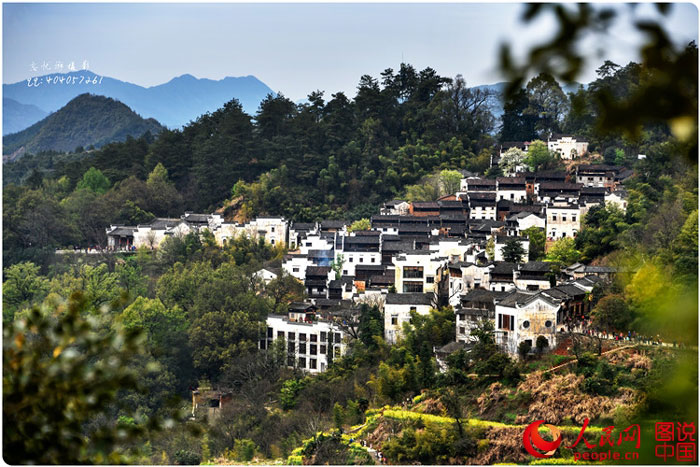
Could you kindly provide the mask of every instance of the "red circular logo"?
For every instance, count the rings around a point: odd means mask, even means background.
[[[528,453],[539,458],[544,458],[551,457],[562,442],[562,436],[560,430],[554,425],[547,424],[543,425],[548,428],[553,438],[553,441],[547,441],[541,437],[538,431],[538,427],[544,423],[544,420],[539,420],[528,425],[523,434],[523,440],[524,446]],[[537,451],[535,448],[545,452],[544,453]]]

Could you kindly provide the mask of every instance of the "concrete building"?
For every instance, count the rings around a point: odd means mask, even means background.
[[[319,319],[308,321],[295,320],[283,315],[270,315],[267,319],[267,329],[265,338],[260,341],[260,348],[265,349],[270,348],[273,344],[275,339],[284,339],[287,351],[287,366],[299,369],[313,374],[325,371],[333,358],[338,358],[345,354],[347,346],[345,333],[339,325],[331,321]]]

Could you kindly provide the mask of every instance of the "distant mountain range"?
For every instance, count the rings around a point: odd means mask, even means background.
[[[78,96],[57,111],[22,131],[3,137],[3,153],[9,161],[27,152],[32,153],[50,150],[65,152],[72,151],[79,146],[85,147],[92,146],[99,147],[112,142],[123,141],[129,136],[138,137],[149,131],[155,135],[165,128],[152,118],[146,119],[141,117],[124,104],[111,98],[86,93]]]
[[[29,86],[27,81],[3,85],[3,97],[11,99],[3,102],[3,135],[19,131],[36,122],[48,113],[57,111],[75,97],[86,92],[113,98],[125,104],[143,117],[154,118],[169,128],[179,128],[207,112],[215,111],[233,98],[239,99],[246,113],[254,116],[261,100],[268,94],[276,94],[268,86],[253,76],[237,77],[227,77],[221,80],[199,79],[187,74],[174,78],[168,82],[157,86],[145,87],[103,76],[100,84],[86,84],[89,78],[91,82],[98,75],[89,71],[78,71],[69,73],[47,75],[38,78],[39,86]],[[63,82],[47,83],[46,78],[56,76],[65,78]],[[67,79],[71,80],[69,85]]]
[[[3,135],[18,132],[28,127],[47,116],[47,112],[34,105],[28,104],[23,104],[13,99],[3,97]]]

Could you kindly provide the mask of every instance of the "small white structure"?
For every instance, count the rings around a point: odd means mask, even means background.
[[[569,160],[583,155],[587,153],[588,146],[588,142],[580,141],[574,136],[570,135],[556,135],[555,139],[549,140],[547,144],[549,150],[558,154],[563,159]]]
[[[507,229],[510,235],[516,236],[521,235],[521,232],[530,228],[535,227],[544,230],[546,226],[546,218],[533,212],[524,211],[513,214],[506,219]]]
[[[387,202],[386,202],[380,210],[380,215],[406,215],[409,213],[410,205],[409,203],[403,200],[392,200]]]
[[[435,295],[430,293],[389,293],[386,297],[384,308],[385,340],[390,344],[395,344],[402,334],[403,323],[409,322],[411,312],[413,311],[421,315],[427,315],[431,309],[435,307]]]
[[[605,196],[605,205],[613,205],[618,207],[621,211],[626,212],[627,204],[627,192],[623,190],[617,190],[611,193],[607,193]]]
[[[267,268],[263,268],[253,274],[253,276],[261,281],[265,284],[269,284],[272,281],[278,278],[278,274],[271,269]]]

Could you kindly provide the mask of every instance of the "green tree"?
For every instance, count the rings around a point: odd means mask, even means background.
[[[541,170],[551,169],[556,167],[558,163],[558,159],[548,148],[546,143],[537,139],[531,143],[528,149],[527,156],[524,161],[530,168],[534,172]]]
[[[226,365],[240,357],[257,349],[258,342],[265,331],[264,323],[247,311],[242,309],[233,311],[212,311],[206,312],[192,322],[189,331],[189,340],[193,353],[193,360],[195,368],[202,375],[206,375],[209,379],[216,381],[224,370]]]
[[[370,230],[371,226],[370,220],[367,218],[362,218],[352,223],[348,229],[349,232],[362,231]]]
[[[577,262],[581,259],[581,253],[575,247],[575,242],[573,238],[565,237],[554,242],[550,247],[546,255],[546,261],[549,261],[557,263],[561,265],[567,266]]]
[[[168,171],[160,161],[154,168],[148,176],[146,183],[148,190],[148,210],[157,215],[164,216],[172,216],[179,213],[182,205],[182,197],[168,177]]]
[[[59,276],[55,276],[50,283],[50,291],[61,296],[68,296],[75,291],[80,291],[83,295],[87,309],[93,312],[98,312],[102,306],[108,305],[115,301],[120,297],[121,291],[118,284],[119,278],[116,273],[109,272],[107,264],[103,263],[96,266],[92,266],[85,264],[75,267],[70,271]]]
[[[528,238],[529,242],[529,249],[528,256],[530,261],[538,261],[544,258],[544,251],[546,240],[546,238],[544,230],[536,226],[532,226],[522,231],[522,234]]]
[[[449,170],[445,169],[447,170],[442,170],[439,174],[440,195],[448,195],[453,194],[460,190],[461,179],[463,178],[462,174],[458,171],[454,170]]]
[[[504,261],[515,263],[520,263],[527,252],[522,245],[518,239],[515,238],[507,240],[502,252]]]
[[[297,301],[303,301],[306,295],[306,291],[303,283],[283,270],[278,277],[272,280],[264,286],[265,295],[273,300],[272,308],[277,313],[284,314],[288,305],[292,302]]]
[[[87,304],[80,293],[75,293],[66,304],[48,305],[41,310],[36,307],[20,319],[5,327],[3,342],[3,454],[6,461],[15,464],[40,464],[127,463],[136,461],[135,449],[142,444],[145,428],[144,424],[93,424],[100,417],[108,416],[106,410],[115,399],[119,390],[136,389],[136,375],[127,364],[143,351],[139,334],[117,327],[114,333],[104,333],[101,328],[107,315],[85,319],[84,312]]]
[[[383,338],[384,332],[384,321],[381,312],[377,306],[370,307],[363,303],[360,310],[360,317],[358,331],[361,342],[369,348],[377,348],[376,338]]]
[[[485,249],[487,257],[489,261],[493,261],[495,257],[495,241],[492,235],[488,240],[486,244],[486,249]]]
[[[540,137],[547,139],[553,134],[561,131],[561,125],[565,117],[569,110],[569,102],[567,97],[556,80],[549,73],[540,73],[539,75],[531,79],[526,88],[529,96],[529,106],[523,113],[537,116],[537,122],[535,127]]]
[[[11,321],[15,313],[21,309],[35,303],[40,303],[45,297],[49,289],[49,282],[47,278],[40,275],[40,267],[30,262],[23,262],[11,266],[4,270],[3,297],[3,321]]]
[[[614,294],[603,297],[596,305],[591,314],[595,326],[603,330],[610,332],[625,332],[629,330],[633,320],[633,316],[631,311],[625,300],[621,295]]]
[[[528,341],[521,341],[519,345],[518,346],[518,354],[522,360],[526,359],[532,347],[531,343]]]
[[[99,194],[104,194],[109,190],[111,183],[107,177],[98,169],[92,167],[83,174],[81,181],[77,184],[76,189],[86,189]]]

